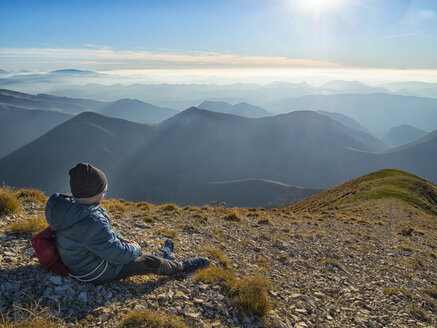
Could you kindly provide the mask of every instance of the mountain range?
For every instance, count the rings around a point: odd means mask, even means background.
[[[145,125],[89,112],[82,113],[59,125],[44,135],[0,160],[0,181],[13,186],[34,186],[48,193],[57,191],[68,192],[67,171],[79,161],[89,162],[99,167],[108,175],[110,196],[161,203],[170,201],[180,204],[201,204],[208,194],[218,198],[214,201],[225,201],[237,206],[255,206],[244,201],[249,192],[261,195],[267,187],[275,189],[276,196],[255,203],[259,206],[266,206],[275,202],[280,203],[305,197],[319,189],[324,189],[365,173],[386,167],[403,169],[437,182],[437,174],[435,169],[437,142],[436,132],[428,134],[425,138],[403,147],[380,153],[363,138],[363,133],[313,111],[299,111],[270,117],[254,119],[228,114],[218,113],[192,107],[157,125]],[[244,194],[234,199],[226,198],[233,190],[245,190]],[[294,193],[290,193],[291,188],[286,185],[301,186],[309,190],[300,189]]]
[[[425,98],[378,93],[376,94],[349,94],[327,95],[314,95],[285,99],[273,102],[264,107],[274,113],[280,113],[289,112],[295,110],[320,110],[339,113],[347,116],[355,120],[374,133],[381,134],[393,127],[401,125],[408,124],[420,129],[427,131],[431,131],[437,129],[437,99],[431,98]]]

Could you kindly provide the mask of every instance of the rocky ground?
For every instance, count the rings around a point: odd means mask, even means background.
[[[222,286],[199,281],[195,274],[174,278],[154,276],[135,277],[98,286],[51,274],[39,266],[30,243],[31,236],[12,233],[8,228],[11,223],[24,218],[43,216],[44,204],[25,203],[21,214],[3,215],[0,219],[0,310],[12,320],[24,312],[20,308],[46,309],[58,318],[60,327],[118,327],[123,317],[135,310],[148,309],[174,315],[194,327],[435,327],[437,323],[437,228],[436,217],[388,200],[345,209],[311,213],[294,212],[289,209],[228,209],[222,206],[194,207],[156,206],[148,204],[111,201],[103,205],[111,215],[114,229],[127,238],[137,240],[145,251],[153,251],[159,248],[169,235],[177,241],[174,256],[179,259],[203,255],[211,256],[214,265],[218,265],[218,252],[228,259],[230,264],[227,270],[233,270],[240,278],[262,273],[270,282],[269,296],[272,303],[271,309],[263,319],[243,312],[235,307],[230,296]],[[233,220],[223,219],[232,212],[236,214]]]

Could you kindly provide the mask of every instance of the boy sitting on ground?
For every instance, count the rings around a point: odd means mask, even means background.
[[[47,222],[56,233],[55,241],[60,257],[76,279],[87,282],[91,281],[98,284],[135,275],[140,275],[152,273],[166,275],[173,275],[185,272],[189,272],[209,265],[208,258],[196,258],[192,260],[186,260],[174,261],[171,253],[174,247],[171,240],[166,240],[165,245],[161,250],[162,256],[158,256],[143,252],[138,243],[124,238],[113,230],[110,224],[110,219],[107,213],[100,205],[107,191],[107,180],[105,174],[100,170],[87,163],[79,163],[69,171],[72,197],[56,193],[49,198],[45,210]]]

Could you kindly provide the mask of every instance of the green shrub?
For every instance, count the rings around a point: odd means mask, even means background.
[[[0,215],[3,214],[9,214],[18,213],[20,204],[15,195],[15,193],[12,189],[8,188],[1,188],[0,191]]]

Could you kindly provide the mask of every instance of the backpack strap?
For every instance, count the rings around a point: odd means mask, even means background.
[[[103,274],[106,270],[108,266],[108,262],[103,260],[102,260],[98,266],[91,272],[87,274],[81,276],[77,276],[70,274],[68,275],[71,277],[79,281],[84,282],[90,282],[95,280],[102,276]],[[96,272],[103,264],[104,262],[105,264],[105,265],[101,273],[95,277],[91,279],[82,279]]]

